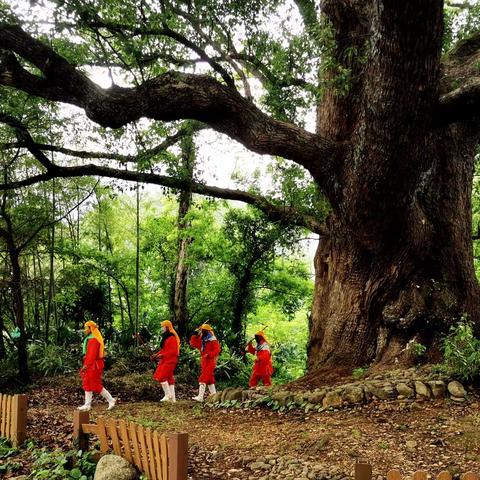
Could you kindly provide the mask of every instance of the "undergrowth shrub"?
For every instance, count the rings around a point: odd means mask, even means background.
[[[480,375],[480,340],[475,338],[472,324],[463,317],[461,321],[455,326],[451,327],[450,334],[443,340],[444,359],[444,363],[447,373],[455,376],[464,381],[471,381]]]
[[[78,369],[78,353],[70,350],[63,346],[52,344],[47,344],[37,341],[30,344],[28,348],[29,364],[33,373],[42,376],[51,376],[61,374],[71,373]]]

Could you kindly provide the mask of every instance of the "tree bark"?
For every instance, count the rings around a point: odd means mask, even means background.
[[[438,358],[439,339],[464,312],[478,322],[479,291],[473,266],[471,231],[471,191],[475,146],[478,141],[478,130],[457,124],[441,128],[433,128],[432,108],[438,97],[439,60],[442,28],[440,2],[423,2],[421,7],[412,4],[399,7],[387,1],[372,12],[372,52],[363,86],[364,102],[345,118],[324,109],[333,107],[327,102],[319,111],[319,132],[339,137],[352,135],[356,145],[345,163],[343,191],[329,220],[329,236],[321,239],[315,259],[316,274],[309,353],[309,369],[362,365],[374,362],[379,364],[412,361],[412,354],[407,347],[410,340],[427,345],[430,359]],[[426,34],[416,38],[419,25],[421,21]]]
[[[18,357],[18,366],[19,380],[24,383],[29,383],[30,379],[27,351],[27,343],[25,327],[25,311],[22,287],[22,279],[20,263],[20,253],[15,244],[12,222],[9,215],[6,210],[4,197],[1,208],[1,212],[6,228],[1,230],[1,235],[5,242],[10,263],[11,271],[10,285],[11,291],[12,307],[16,326],[20,330],[20,335],[16,342]]]
[[[178,249],[173,292],[173,302],[174,320],[181,338],[186,336],[188,320],[188,275],[189,271],[188,264],[188,247],[193,240],[187,234],[190,223],[187,217],[192,201],[192,194],[191,189],[185,189],[180,192],[179,197],[178,226]],[[192,183],[195,160],[195,146],[192,133],[183,139],[181,143],[182,152],[181,155],[181,176]]]

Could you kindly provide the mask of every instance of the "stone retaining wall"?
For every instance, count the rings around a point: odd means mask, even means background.
[[[287,409],[300,408],[319,411],[328,409],[345,407],[368,403],[373,400],[423,400],[448,398],[457,403],[462,403],[466,401],[467,393],[463,385],[459,382],[450,378],[432,375],[420,377],[415,369],[411,369],[403,371],[396,371],[395,376],[391,373],[383,376],[378,376],[338,386],[319,388],[310,391],[294,392],[279,387],[267,388],[263,387],[252,390],[245,390],[241,388],[228,388],[207,398],[207,405],[216,407],[242,406],[246,407],[263,405],[274,409],[283,411]]]

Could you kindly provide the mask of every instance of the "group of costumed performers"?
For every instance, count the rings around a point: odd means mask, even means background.
[[[95,322],[89,321],[85,323],[85,337],[83,345],[84,360],[80,373],[82,380],[82,385],[85,392],[85,404],[77,409],[85,411],[90,410],[93,396],[93,392],[99,393],[108,403],[108,411],[114,407],[116,401],[102,385],[102,378],[105,352],[103,338]],[[164,395],[160,401],[176,402],[174,371],[178,362],[180,350],[180,339],[171,322],[167,320],[161,323],[161,337],[160,350],[155,354],[151,356],[151,360],[159,361],[153,377],[162,387]],[[201,358],[198,394],[191,399],[199,402],[203,402],[207,386],[209,395],[216,393],[214,372],[221,349],[220,345],[211,326],[203,323],[190,338],[190,346],[199,350]],[[252,374],[249,383],[250,388],[255,388],[260,380],[266,386],[270,386],[273,370],[270,346],[263,331],[259,331],[253,336],[257,345],[253,346],[253,339],[246,345],[246,351],[255,356],[255,361]]]

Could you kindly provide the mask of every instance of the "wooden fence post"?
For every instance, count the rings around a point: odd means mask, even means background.
[[[13,398],[12,407],[12,423],[11,438],[14,446],[17,447],[25,442],[26,436],[27,412],[27,406],[28,402],[27,395],[23,394],[19,395],[15,395]]]
[[[371,480],[372,476],[372,467],[370,464],[364,463],[356,463],[355,466],[355,480]]]
[[[82,428],[82,424],[89,424],[89,411],[74,410],[73,423],[74,427],[73,438],[74,445],[78,446],[78,450],[87,451],[89,447],[89,434],[83,432]]]
[[[168,480],[187,480],[188,470],[188,433],[177,433],[168,435],[168,457],[169,461],[168,470]]]

